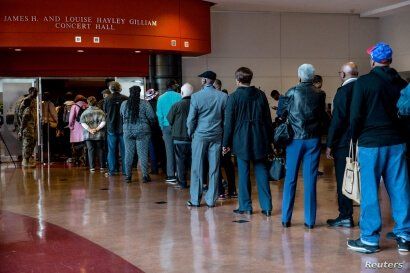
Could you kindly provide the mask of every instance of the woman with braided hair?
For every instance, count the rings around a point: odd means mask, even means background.
[[[155,122],[155,115],[149,103],[140,98],[141,88],[138,86],[133,86],[129,89],[130,93],[129,99],[121,103],[120,111],[123,122],[123,126],[125,150],[125,163],[126,182],[130,183],[132,179],[132,169],[135,152],[137,152],[138,158],[140,162],[143,177],[142,179],[144,184],[151,181],[148,170],[148,158],[149,146],[151,135],[151,124]]]

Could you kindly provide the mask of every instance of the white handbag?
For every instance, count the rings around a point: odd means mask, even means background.
[[[358,148],[356,143],[356,153],[353,152],[353,143],[351,140],[350,144],[349,155],[346,159],[346,166],[344,174],[342,190],[343,194],[354,201],[360,204],[361,195],[360,186],[360,169],[359,164],[357,160]]]

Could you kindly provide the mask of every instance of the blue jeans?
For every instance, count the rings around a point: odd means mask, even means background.
[[[117,158],[116,157],[116,150],[119,144],[122,161],[123,160],[125,159],[125,149],[124,145],[123,134],[109,133],[107,134],[108,150],[107,160],[108,162],[108,172],[111,174],[115,173],[119,171],[119,163]],[[125,174],[125,164],[122,164],[122,173]]]
[[[410,241],[410,187],[406,159],[405,155],[406,151],[405,144],[371,148],[359,147],[358,159],[360,167],[361,189],[361,202],[360,225],[361,233],[360,237],[362,242],[371,245],[378,245],[382,226],[380,206],[378,197],[380,181],[382,177],[384,181],[387,192],[390,198],[392,214],[395,224],[393,231],[397,236]]]
[[[304,201],[304,205],[305,223],[309,225],[314,225],[316,218],[317,201],[316,196],[316,186],[319,162],[320,158],[320,138],[313,138],[315,139],[298,140],[294,140],[286,147],[286,173],[283,192],[282,215],[282,222],[290,222],[291,220],[293,211],[298,174],[300,165],[303,159]]]
[[[265,160],[253,160],[254,167],[254,171],[256,179],[259,201],[261,209],[265,211],[272,211],[272,200],[269,182],[267,166]],[[239,190],[238,194],[239,210],[246,211],[251,211],[252,209],[251,189],[250,172],[250,161],[237,158],[239,180],[238,185]]]

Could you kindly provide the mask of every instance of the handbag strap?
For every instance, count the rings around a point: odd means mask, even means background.
[[[355,145],[353,144],[353,140],[351,139],[350,143],[349,154],[349,158],[351,158],[354,162],[358,160],[358,152],[359,146],[358,148],[358,143],[357,141]],[[354,146],[355,146],[356,150],[354,152]]]

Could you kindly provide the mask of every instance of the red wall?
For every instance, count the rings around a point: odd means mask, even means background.
[[[62,76],[73,77],[77,76],[88,77],[100,77],[119,76],[126,77],[128,76],[143,77],[148,75],[148,67],[149,63],[147,54],[129,54],[117,52],[100,52],[96,51],[83,53],[71,52],[61,52],[57,51],[29,51],[0,53],[1,57],[0,68],[0,76],[7,77],[50,77],[54,76],[57,77]]]
[[[144,53],[169,51],[195,56],[209,53],[211,49],[210,36],[210,3],[199,0],[64,0],[57,1],[43,0],[0,0],[0,54],[2,61],[0,65],[0,76],[9,75],[10,72],[24,74],[35,72],[44,76],[51,76],[57,72],[64,76],[73,75],[79,71],[69,69],[75,69],[95,75],[112,71],[109,75],[125,76],[137,72],[146,75],[148,71],[147,62],[146,57],[137,57],[134,50],[140,50]],[[66,23],[66,17],[79,19],[87,21],[82,23],[88,29],[63,29],[55,27]],[[120,18],[120,24],[108,23],[108,30],[96,29],[98,24],[106,26],[106,24],[97,22],[97,18]],[[155,21],[157,26],[139,26],[132,24],[133,20],[147,20],[151,22]],[[75,36],[81,36],[82,43],[75,43]],[[85,49],[85,54],[77,54],[76,49]],[[88,52],[92,49],[100,49],[99,54]],[[55,19],[59,17],[60,21],[50,22],[50,16]],[[94,43],[93,37],[99,37],[100,43]],[[23,52],[14,52],[14,48],[22,48]],[[35,54],[31,51],[44,50]],[[106,63],[114,64],[118,62],[118,66],[110,65]],[[52,48],[52,53],[47,52]]]

